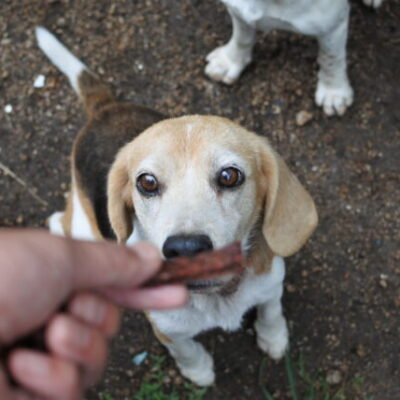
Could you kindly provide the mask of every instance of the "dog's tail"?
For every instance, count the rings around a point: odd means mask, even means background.
[[[110,89],[106,85],[101,82],[99,78],[88,69],[87,66],[76,57],[51,33],[43,27],[36,27],[36,36],[39,47],[56,67],[68,77],[71,85],[83,102],[87,113],[91,115],[99,109],[107,104],[116,101]]]

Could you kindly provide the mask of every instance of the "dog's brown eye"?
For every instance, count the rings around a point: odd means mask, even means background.
[[[243,181],[243,177],[242,173],[238,169],[233,167],[229,167],[224,169],[220,171],[217,181],[218,185],[223,188],[231,188],[240,185]]]
[[[139,191],[144,194],[147,195],[153,195],[157,194],[159,189],[159,185],[157,180],[153,175],[145,173],[145,174],[140,175],[137,179],[137,181],[136,185]]]

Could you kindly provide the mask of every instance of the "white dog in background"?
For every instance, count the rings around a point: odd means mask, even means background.
[[[336,114],[343,115],[353,101],[353,91],[346,72],[346,47],[350,8],[348,0],[220,0],[226,5],[232,20],[233,30],[232,36],[228,43],[212,51],[207,57],[208,64],[205,70],[206,74],[215,80],[230,84],[237,80],[245,67],[251,62],[256,29],[266,32],[277,29],[290,31],[315,37],[319,44],[318,62],[320,67],[319,72],[315,100],[318,105],[323,107],[324,112],[329,116]],[[366,5],[377,7],[381,4],[383,0],[363,0]]]

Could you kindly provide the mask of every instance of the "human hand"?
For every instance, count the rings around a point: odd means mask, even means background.
[[[0,236],[0,350],[46,323],[45,337],[48,354],[26,349],[15,349],[8,357],[7,366],[10,373],[20,386],[17,390],[9,385],[4,373],[5,365],[0,365],[0,399],[5,400],[51,399],[70,400],[79,398],[82,389],[94,383],[99,377],[105,363],[107,348],[107,339],[117,331],[119,324],[119,310],[110,301],[134,308],[147,309],[178,307],[186,301],[187,293],[183,286],[170,286],[142,289],[138,287],[159,269],[161,262],[159,254],[152,246],[143,243],[130,248],[112,243],[99,243],[75,241],[54,236],[43,231],[27,230],[2,230]],[[70,299],[66,314],[57,314],[58,307]]]

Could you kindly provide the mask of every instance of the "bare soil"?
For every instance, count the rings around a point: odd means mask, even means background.
[[[4,171],[0,173],[0,226],[44,226],[46,217],[64,206],[64,195],[69,185],[69,154],[74,136],[86,118],[67,81],[36,48],[33,29],[38,24],[43,24],[55,33],[96,72],[112,85],[120,98],[144,104],[171,116],[196,113],[226,116],[269,138],[312,194],[318,206],[321,221],[315,235],[300,252],[287,260],[287,275],[284,305],[291,332],[291,353],[294,364],[303,356],[307,371],[325,375],[338,370],[342,378],[333,392],[343,387],[350,399],[400,400],[400,291],[400,229],[399,140],[400,106],[400,1],[388,0],[375,12],[362,5],[360,1],[353,1],[348,53],[349,73],[355,92],[355,103],[342,118],[327,118],[313,103],[316,74],[316,43],[312,39],[287,33],[259,34],[253,62],[236,85],[229,87],[209,81],[203,73],[205,55],[216,46],[225,42],[230,34],[230,20],[223,6],[216,1],[184,0],[169,1],[41,0],[2,0],[0,7],[0,161],[26,183],[26,188]],[[234,333],[212,332],[199,337],[216,358],[217,384],[206,393],[205,399],[264,399],[259,382],[264,383],[277,399],[290,399],[284,364],[268,360],[260,378],[259,371],[263,356],[256,347],[251,315],[245,319],[243,330]],[[130,399],[137,390],[144,375],[151,367],[148,362],[136,368],[131,361],[133,355],[145,349],[153,354],[165,354],[164,350],[154,337],[148,324],[141,313],[126,313],[123,330],[113,344],[109,366],[102,383],[87,394],[86,400],[98,400],[100,392],[105,391],[118,399]],[[296,114],[303,110],[312,113],[313,119],[301,128],[296,123]],[[46,86],[35,90],[33,83],[38,74],[46,75]],[[167,369],[174,375],[174,362],[168,358]],[[32,196],[28,188],[45,201],[46,206]],[[300,392],[306,390],[306,383],[299,379]],[[11,114],[4,111],[6,105],[13,105]]]

